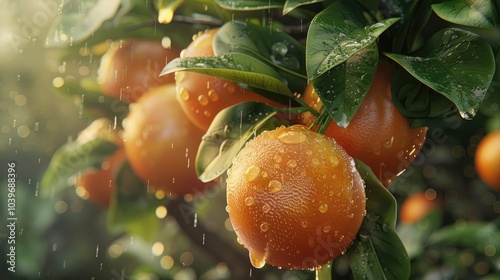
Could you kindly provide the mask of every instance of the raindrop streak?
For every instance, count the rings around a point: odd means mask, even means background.
[[[196,229],[197,225],[197,213],[195,213],[194,216],[194,222],[193,227],[195,227]]]
[[[97,245],[96,248],[96,257],[98,257],[99,253],[99,245]]]

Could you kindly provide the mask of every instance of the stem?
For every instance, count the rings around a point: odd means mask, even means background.
[[[332,280],[331,271],[332,266],[331,263],[326,263],[328,264],[324,264],[321,268],[317,269],[316,270],[316,280]]]

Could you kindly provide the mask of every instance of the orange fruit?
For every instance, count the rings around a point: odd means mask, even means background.
[[[98,80],[104,93],[129,103],[134,102],[150,89],[163,84],[173,83],[175,80],[174,75],[158,76],[169,60],[179,57],[180,51],[173,47],[168,48],[164,48],[160,42],[144,40],[125,40],[114,42],[101,59],[101,63],[98,71],[99,75]]]
[[[172,195],[180,195],[202,191],[212,184],[204,184],[198,179],[194,168],[197,151],[203,135],[202,131],[191,123],[185,116],[175,96],[175,84],[167,84],[154,89],[147,93],[131,106],[124,123],[124,144],[126,154],[132,168],[139,177],[153,187]]]
[[[431,213],[435,209],[439,208],[440,202],[435,198],[430,197],[424,192],[419,192],[410,195],[401,205],[399,217],[401,222],[407,224],[412,224],[417,222],[421,220]]]
[[[323,134],[335,139],[352,157],[359,159],[369,166],[384,186],[388,187],[396,176],[407,168],[419,153],[426,138],[427,127],[411,128],[408,120],[397,109],[391,99],[391,90],[392,68],[384,63],[380,63],[369,91],[354,116],[345,128],[338,126],[333,120]],[[319,112],[323,105],[312,85],[309,84],[302,99],[314,109]],[[305,112],[299,116],[299,123],[309,126],[315,121],[316,117],[311,112]]]
[[[500,191],[500,130],[489,133],[479,142],[475,154],[475,168],[478,175],[480,179],[484,182],[490,187],[495,190]]]
[[[248,249],[252,264],[256,267],[262,267],[265,263],[282,268],[299,269],[313,269],[327,263],[347,249],[357,234],[365,214],[365,196],[364,185],[351,157],[333,139],[316,133],[301,125],[296,125],[289,127],[280,127],[274,130],[264,132],[249,142],[234,159],[227,178],[227,202],[230,220],[240,242]]]
[[[246,89],[235,83],[219,78],[203,74],[185,71],[180,71],[175,73],[177,89],[177,97],[185,113],[194,124],[204,131],[208,130],[209,126],[216,115],[222,110],[230,106],[247,101],[260,101],[272,105],[276,104],[258,94]],[[195,57],[209,57],[215,55],[212,46],[213,41],[218,28],[196,34],[191,44],[184,50],[180,53],[182,58]]]

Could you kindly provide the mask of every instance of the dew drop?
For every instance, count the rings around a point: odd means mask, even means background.
[[[213,89],[212,89],[208,91],[208,98],[211,100],[209,101],[215,102],[219,100],[219,96],[218,92]]]
[[[287,166],[291,168],[295,168],[297,165],[297,161],[292,159],[291,161],[290,159],[287,163]]]
[[[269,188],[269,192],[271,193],[275,193],[281,190],[282,188],[282,184],[281,182],[276,180],[271,180],[268,186]]]
[[[245,199],[245,205],[247,206],[251,206],[254,202],[254,198],[251,196],[247,197]]]
[[[305,141],[306,140],[306,136],[304,133],[295,131],[288,131],[279,135],[278,138],[279,141],[285,144],[299,144]]]
[[[249,251],[249,256],[251,264],[256,268],[260,269],[261,268],[265,265],[265,262],[266,260],[264,256],[260,256],[254,253],[250,252]]]
[[[264,213],[268,213],[269,212],[271,208],[269,204],[266,203],[262,208],[262,210]],[[261,228],[262,230],[262,226],[261,224]],[[264,229],[263,231],[265,231]]]
[[[226,205],[225,210],[228,214],[230,212],[230,208],[231,207],[227,206]]]
[[[180,99],[184,101],[188,101],[190,97],[190,96],[189,92],[185,89],[184,88],[180,88],[178,91],[178,93],[180,97]]]
[[[208,105],[209,101],[208,97],[204,95],[199,95],[198,97],[198,101],[200,105],[204,106]]]
[[[263,222],[260,226],[261,231],[263,232],[267,232],[269,228],[269,226],[267,222]]]
[[[327,212],[328,208],[328,205],[326,204],[322,204],[319,206],[319,210],[322,214],[323,213]]]
[[[286,44],[282,42],[278,42],[274,44],[273,44],[271,48],[272,48],[272,52],[275,56],[276,55],[284,57],[287,54],[288,50],[288,48]]]
[[[257,165],[252,165],[246,170],[245,175],[246,179],[250,182],[251,182],[258,178],[259,175],[261,170]]]

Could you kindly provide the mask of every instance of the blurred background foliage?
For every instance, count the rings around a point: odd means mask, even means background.
[[[221,187],[206,197],[193,198],[195,207],[187,212],[191,228],[187,230],[168,215],[157,214],[166,220],[159,235],[148,241],[124,234],[111,234],[107,227],[108,212],[81,198],[71,188],[54,198],[42,198],[38,195],[39,181],[53,154],[60,146],[76,138],[79,132],[93,120],[83,113],[77,101],[54,94],[53,89],[61,77],[96,78],[99,60],[86,55],[61,61],[62,49],[44,47],[45,35],[56,15],[51,8],[56,0],[0,0],[0,165],[2,169],[0,176],[0,221],[6,221],[6,171],[8,162],[16,162],[18,175],[16,214],[18,218],[17,257],[16,274],[9,273],[2,264],[0,279],[70,279],[76,275],[82,279],[230,279],[228,264],[219,261],[209,238],[213,232],[225,232],[219,237],[235,247],[245,273],[258,279],[312,279],[314,273],[306,271],[281,271],[268,267],[258,271],[252,268],[243,248],[237,245],[225,212],[211,205],[225,205],[225,194]],[[499,232],[500,194],[488,187],[478,179],[474,167],[474,154],[477,144],[486,133],[500,128],[500,76],[498,70],[478,115],[469,122],[454,115],[444,121],[444,125],[428,131],[428,139],[418,158],[390,187],[400,206],[411,193],[425,192],[427,196],[440,198],[443,203],[440,208],[423,220],[413,225],[398,224],[398,230],[412,260],[412,279],[498,279],[500,272],[500,255]],[[2,261],[7,252],[6,230],[3,225],[0,234],[0,252]],[[348,268],[343,257],[335,261],[338,278],[344,277]],[[493,45],[500,43],[498,27],[483,34]],[[449,227],[456,235],[449,234],[445,237],[432,235],[435,229]]]

